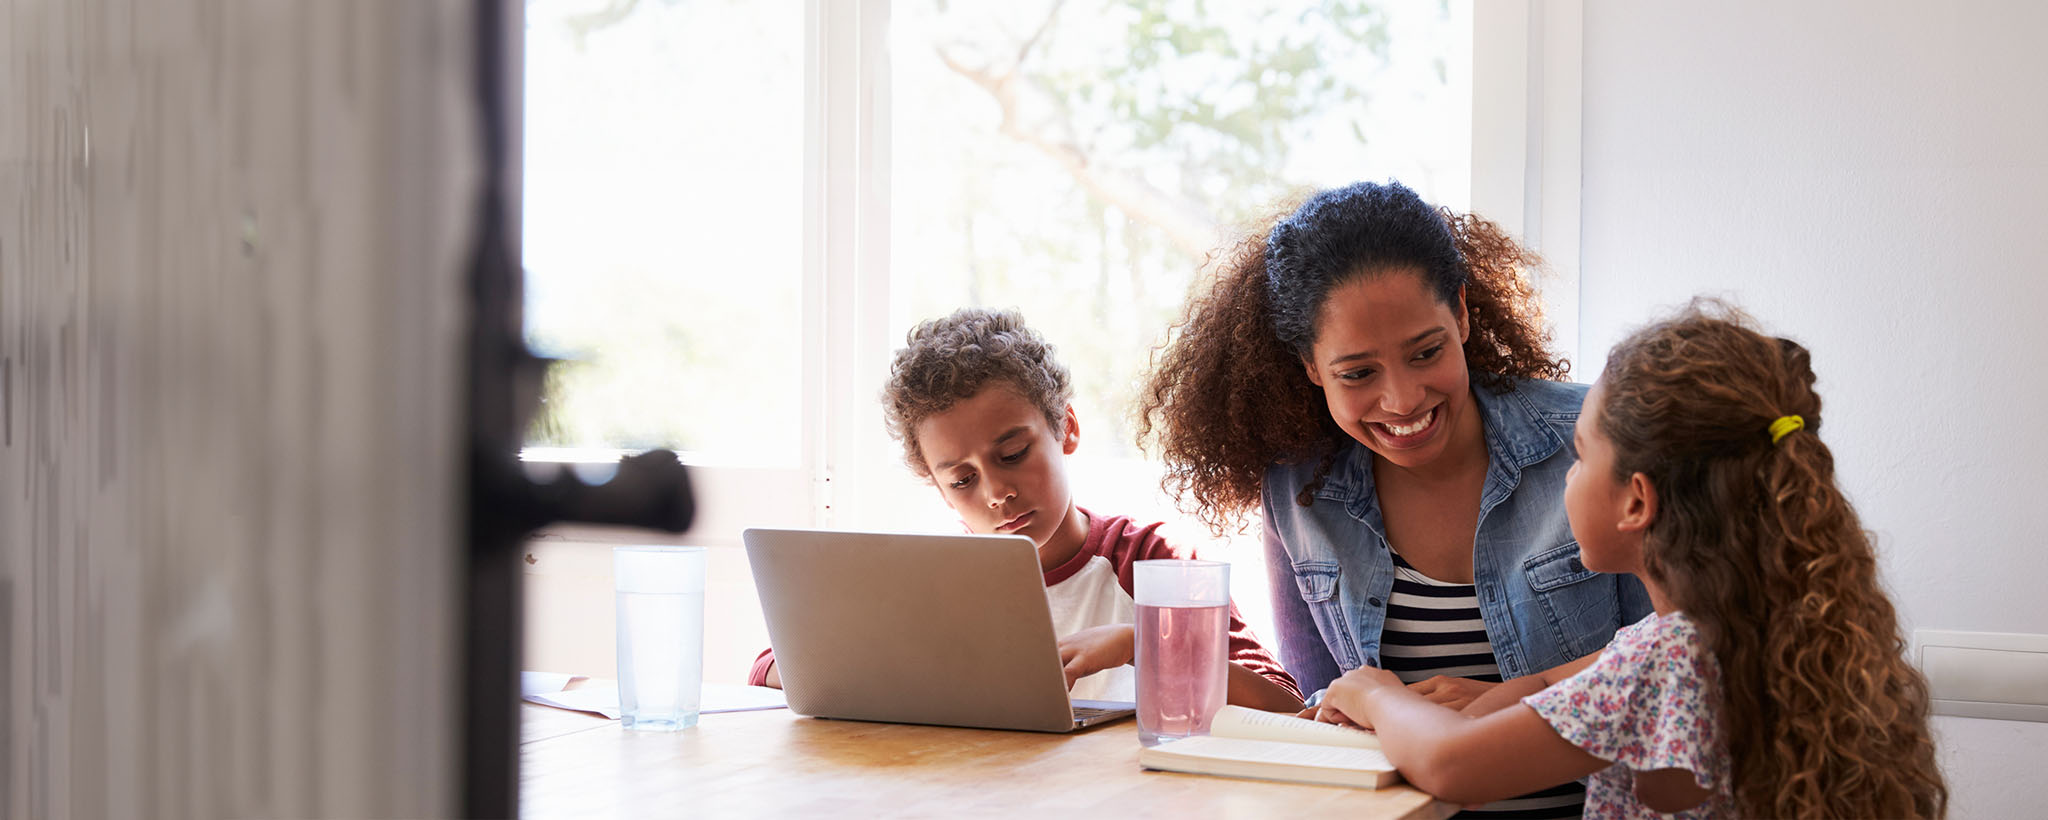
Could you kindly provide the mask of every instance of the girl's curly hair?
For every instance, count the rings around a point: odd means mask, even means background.
[[[1318,193],[1224,251],[1214,276],[1192,297],[1186,314],[1155,358],[1137,418],[1139,440],[1155,440],[1168,470],[1161,486],[1217,533],[1260,503],[1263,475],[1271,464],[1323,457],[1318,476],[1328,471],[1347,436],[1330,417],[1321,389],[1308,380],[1301,360],[1313,346],[1322,307],[1332,289],[1360,278],[1395,272],[1418,272],[1441,303],[1455,307],[1462,286],[1472,330],[1462,352],[1475,379],[1495,389],[1511,389],[1516,378],[1562,380],[1570,364],[1550,351],[1540,302],[1527,274],[1540,263],[1495,224],[1476,216],[1433,207],[1401,183],[1362,183]],[[1297,500],[1306,506],[1314,486]]]
[[[1760,817],[1934,817],[1946,813],[1947,795],[1928,725],[1926,682],[1909,663],[1893,606],[1879,585],[1873,545],[1835,481],[1831,451],[1818,435],[1823,420],[1808,351],[1798,343],[1757,333],[1742,314],[1718,303],[1697,300],[1679,315],[1636,332],[1614,349],[1601,376],[1600,432],[1614,443],[1618,480],[1641,472],[1658,492],[1659,510],[1644,539],[1645,570],[1698,625],[1722,672],[1721,722],[1733,763],[1733,790],[1739,814]],[[1772,422],[1792,414],[1805,424],[1773,444]]]
[[[975,395],[990,384],[1001,383],[1040,409],[1054,431],[1063,429],[1066,408],[1073,394],[1069,370],[1054,357],[1055,349],[1015,311],[965,307],[945,317],[921,322],[908,333],[905,347],[896,352],[882,395],[887,431],[903,446],[906,465],[920,478],[932,477],[915,431],[920,422]]]

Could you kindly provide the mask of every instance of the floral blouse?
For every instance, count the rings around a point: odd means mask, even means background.
[[[1598,660],[1572,677],[1523,700],[1563,738],[1594,756],[1615,763],[1589,778],[1585,818],[1651,818],[1668,817],[1638,802],[1633,791],[1634,772],[1676,768],[1690,770],[1696,783],[1712,792],[1699,806],[1674,816],[1685,818],[1733,817],[1735,812],[1730,792],[1730,764],[1717,724],[1719,669],[1691,621],[1681,612],[1654,614],[1617,632]]]

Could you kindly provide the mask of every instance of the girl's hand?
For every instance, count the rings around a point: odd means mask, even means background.
[[[1134,624],[1111,624],[1080,631],[1061,638],[1058,642],[1060,658],[1064,667],[1067,689],[1071,688],[1078,679],[1103,670],[1131,663],[1134,656]]]
[[[1363,705],[1368,694],[1379,689],[1389,687],[1399,688],[1403,685],[1397,676],[1385,670],[1372,667],[1360,667],[1349,672],[1332,682],[1315,716],[1316,720],[1368,729],[1373,727],[1366,712]]]
[[[1382,686],[1403,686],[1398,676],[1391,672],[1377,667],[1363,666],[1348,672],[1332,682],[1330,690],[1334,695],[1340,688],[1349,689],[1373,689]]]
[[[1499,685],[1465,678],[1456,678],[1439,675],[1408,685],[1409,689],[1434,703],[1456,710],[1462,710],[1481,695]]]

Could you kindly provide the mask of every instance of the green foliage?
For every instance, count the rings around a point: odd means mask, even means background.
[[[1170,0],[1050,0],[1038,6],[898,0],[892,13],[892,210],[895,307],[889,335],[966,304],[1019,307],[1056,345],[1074,375],[1089,453],[1136,456],[1126,417],[1155,344],[1179,314],[1205,254],[1163,227],[1156,212],[1106,196],[1094,184],[1106,177],[1135,180],[1210,224],[1227,228],[1256,218],[1293,190],[1362,178],[1370,169],[1345,167],[1336,178],[1290,179],[1302,151],[1357,152],[1385,122],[1374,114],[1375,84],[1394,43],[1388,10],[1369,0],[1328,0],[1282,4]],[[707,438],[741,438],[794,452],[800,414],[778,380],[798,378],[798,294],[785,290],[733,306],[730,277],[691,278],[672,265],[593,272],[534,312],[536,344],[583,355],[552,370],[532,439],[536,444],[696,447]],[[1005,127],[989,89],[947,69],[932,55],[967,41],[986,58],[1015,60],[1016,81],[1042,89],[1052,108]],[[583,11],[554,21],[594,49],[607,27],[640,23],[651,10],[746,14],[738,0],[588,0]],[[1080,171],[1014,132],[1046,127],[1080,153]],[[725,82],[745,83],[756,57],[713,41],[734,53],[698,57],[735,68]],[[1440,57],[1432,68],[1438,84],[1449,76]],[[981,23],[976,15],[1010,18],[1001,26]],[[986,41],[1005,30],[1016,34],[1009,43]]]
[[[1370,98],[1369,75],[1357,71],[1358,65],[1385,58],[1390,41],[1386,13],[1373,4],[1359,1],[1310,4],[1291,11],[1270,4],[1190,2],[1186,0],[1113,0],[1085,9],[1067,3],[1024,68],[1063,101],[1080,131],[1098,136],[1094,150],[1122,161],[1188,170],[1223,181],[1222,191],[1184,190],[1187,195],[1213,196],[1222,219],[1243,218],[1252,204],[1278,197],[1291,186],[1274,172],[1285,167],[1303,122],[1314,119],[1327,128],[1332,111],[1357,134]],[[1122,20],[1121,55],[1072,54],[1059,48],[1056,41],[1068,31],[1112,24]]]
[[[1250,221],[1302,185],[1330,181],[1289,179],[1285,171],[1311,132],[1334,128],[1365,143],[1374,68],[1384,63],[1390,43],[1387,15],[1373,3],[1349,0],[1291,5],[1206,2],[1200,0],[1102,0],[1046,4],[1040,31],[1016,66],[1016,81],[1047,90],[1065,127],[1051,129],[1079,140],[1089,172],[1136,177],[1223,228]],[[920,208],[953,213],[977,229],[959,264],[898,271],[918,281],[907,322],[938,315],[966,303],[1016,307],[1053,340],[1073,372],[1090,453],[1136,456],[1129,411],[1157,340],[1179,315],[1205,254],[1176,243],[1144,213],[1101,198],[1077,181],[1053,174],[1043,153],[967,116],[993,102],[963,77],[955,82],[961,99],[924,105],[923,111],[956,111],[952,142],[921,144],[897,164],[950,164],[1001,189],[933,204],[898,195],[898,219],[914,218]],[[933,0],[920,9],[941,32],[964,7]],[[898,39],[898,72],[916,71],[916,44]],[[1027,222],[1016,217],[1025,190],[1040,204]],[[899,112],[921,103],[898,100]]]

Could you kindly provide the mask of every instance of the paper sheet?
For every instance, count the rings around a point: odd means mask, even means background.
[[[522,697],[538,694],[563,691],[573,681],[586,680],[587,676],[534,671],[522,671],[521,676],[521,685],[520,689]]]
[[[576,711],[592,712],[614,720],[620,718],[619,698],[616,686],[596,686],[577,689],[524,695],[525,700],[546,705]]]
[[[618,719],[620,714],[618,691],[616,684],[588,686],[570,690],[563,689],[576,680],[586,680],[587,676],[540,672],[522,672],[521,681],[522,696],[525,700],[553,707],[599,714],[609,719]],[[786,700],[781,690],[725,683],[704,683],[702,687],[701,714],[786,708]]]

